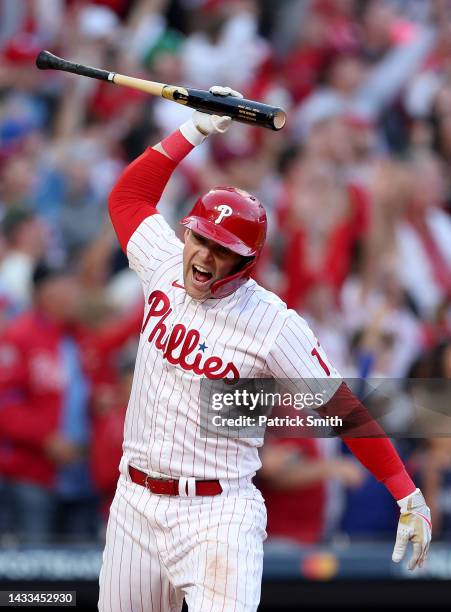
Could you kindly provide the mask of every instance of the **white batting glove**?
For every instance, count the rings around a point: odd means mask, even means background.
[[[210,87],[209,92],[215,95],[226,96],[230,96],[234,97],[243,98],[243,95],[239,92],[229,87],[217,86],[214,86]]]
[[[184,137],[195,146],[202,143],[209,135],[217,133],[224,134],[228,129],[232,121],[231,116],[226,116],[212,115],[195,110],[192,117],[179,128]],[[222,96],[230,96],[243,98],[242,94],[228,87],[216,86],[212,86],[209,90],[211,94]]]
[[[409,540],[413,542],[413,553],[408,565],[408,569],[411,570],[422,566],[426,558],[431,538],[431,531],[432,527],[430,510],[426,503],[421,491],[417,488],[413,493],[402,499],[397,502],[401,510],[392,560],[397,563],[404,557]]]

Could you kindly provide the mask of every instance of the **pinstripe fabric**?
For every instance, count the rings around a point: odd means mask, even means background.
[[[266,521],[266,510],[260,493],[250,482],[240,488],[236,487],[219,496],[211,498],[184,498],[155,495],[121,475],[110,513],[100,580],[99,612],[180,612],[184,596],[191,612],[255,612],[259,603]]]
[[[266,358],[268,373],[275,378],[282,379],[288,379],[292,381],[291,387],[293,392],[301,392],[322,393],[324,402],[329,400],[337,390],[341,383],[341,377],[339,373],[328,360],[318,341],[304,319],[292,310],[287,310],[279,316],[283,323]]]
[[[182,244],[158,213],[144,220],[130,239],[127,248],[130,265],[141,278],[146,301],[143,326],[136,361],[133,383],[125,420],[123,452],[117,491],[111,509],[100,581],[99,610],[107,612],[172,612],[179,609],[184,596],[191,612],[255,612],[259,602],[266,520],[266,511],[262,497],[252,483],[252,478],[260,467],[258,448],[263,442],[262,438],[201,437],[200,402],[201,381],[207,362],[214,363],[215,372],[237,373],[242,378],[274,377],[292,379],[306,378],[306,390],[316,390],[314,378],[320,379],[321,392],[331,397],[338,386],[337,376],[306,323],[277,297],[250,280],[231,295],[221,299],[192,300],[183,289]],[[185,498],[155,495],[131,481],[127,471],[130,464],[153,476],[219,479],[223,488],[221,496]],[[168,349],[178,330],[197,339],[195,345],[181,361],[182,344]]]
[[[126,474],[126,465],[131,464],[149,473],[174,477],[193,476],[202,479],[226,479],[253,475],[260,466],[257,448],[262,443],[261,439],[234,440],[222,437],[210,438],[201,437],[199,405],[201,377],[179,366],[170,364],[155,345],[155,340],[149,342],[149,335],[157,320],[151,317],[140,339],[130,400],[127,412],[124,434],[124,461],[121,465],[121,473]],[[220,358],[224,364],[232,363],[242,377],[260,377],[266,374],[266,356],[282,323],[278,318],[287,309],[280,299],[261,288],[253,281],[249,281],[232,295],[221,299],[193,300],[180,288],[172,285],[174,281],[183,282],[182,251],[183,246],[161,216],[157,213],[143,221],[129,241],[128,250],[130,265],[140,275],[147,301],[154,291],[164,292],[170,302],[171,311],[164,321],[168,335],[175,325],[182,324],[189,330],[197,330],[200,335],[199,343],[206,346],[205,354],[201,354],[201,365],[208,358]],[[145,322],[150,309],[148,303],[144,315]],[[194,351],[191,362],[198,351]]]
[[[183,601],[183,594],[172,586],[169,572],[162,561],[159,552],[160,546],[156,538],[156,517],[163,498],[151,496],[147,490],[121,477],[111,506],[100,578],[99,611],[126,612],[130,611],[137,612],[179,612]]]

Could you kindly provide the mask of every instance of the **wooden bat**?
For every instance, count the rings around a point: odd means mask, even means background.
[[[215,95],[207,91],[160,83],[124,75],[75,63],[56,56],[48,51],[42,50],[36,58],[36,66],[40,69],[56,69],[106,81],[119,85],[140,90],[152,95],[162,97],[209,114],[224,115],[231,116],[233,120],[279,131],[286,123],[286,113],[280,108],[254,101],[230,96]]]

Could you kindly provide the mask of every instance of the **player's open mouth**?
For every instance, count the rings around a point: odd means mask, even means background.
[[[192,265],[193,280],[195,281],[195,284],[206,287],[205,286],[212,280],[213,274],[203,267],[198,265]]]

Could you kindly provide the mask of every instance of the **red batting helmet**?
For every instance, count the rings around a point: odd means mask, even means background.
[[[257,198],[240,189],[229,187],[216,187],[198,199],[190,213],[181,220],[181,224],[202,236],[213,241],[238,254],[251,259],[237,272],[215,282],[211,288],[212,295],[218,298],[228,295],[240,287],[249,278],[264,244],[266,235],[267,222],[265,210]]]

